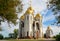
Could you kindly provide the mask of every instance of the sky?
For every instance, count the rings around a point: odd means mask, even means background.
[[[43,33],[45,33],[48,26],[50,26],[53,31],[53,35],[55,35],[59,33],[60,31],[60,27],[59,27],[55,25],[50,25],[56,21],[55,16],[54,17],[53,13],[51,9],[49,11],[47,8],[47,4],[45,3],[49,0],[32,0],[31,4],[35,11],[35,13],[33,14],[37,15],[35,14],[40,13],[42,16],[43,17],[42,21],[43,27],[42,25],[43,29]],[[10,25],[11,27],[8,26],[7,22],[2,22],[1,28],[2,26],[3,31],[0,31],[0,33],[4,35],[5,37],[8,36],[9,33],[13,33],[14,28],[15,29],[18,29],[19,27],[19,21],[18,19],[18,23],[15,27],[13,24]],[[20,14],[22,13],[18,14],[19,19],[21,16],[22,15],[23,15],[29,6],[29,0],[23,0],[23,2],[22,2],[24,5],[22,14]]]

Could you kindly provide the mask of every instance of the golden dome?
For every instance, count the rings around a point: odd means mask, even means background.
[[[42,17],[38,12],[35,17],[36,18],[41,18]]]
[[[23,15],[19,18],[22,20],[24,20],[24,15]]]
[[[25,14],[33,14],[34,11],[31,5],[27,10]]]
[[[52,27],[48,26],[47,30],[51,30],[51,28]]]

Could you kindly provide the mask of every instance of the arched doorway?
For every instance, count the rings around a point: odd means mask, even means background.
[[[36,25],[38,31],[39,29],[39,23],[37,21]]]
[[[36,26],[37,30],[36,33],[36,37],[38,40],[39,36],[39,31],[40,31],[39,27],[39,23],[37,21]]]

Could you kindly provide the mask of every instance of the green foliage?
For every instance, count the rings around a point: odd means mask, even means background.
[[[16,39],[18,34],[18,29],[14,29],[14,33],[10,33],[9,35],[9,39],[10,38]]]
[[[9,39],[11,38],[9,37],[4,37],[4,39],[8,40]]]
[[[0,0],[0,18],[2,18],[2,21],[7,20],[7,22],[13,22],[11,23],[16,24],[17,17],[16,10],[16,6],[17,8],[20,4],[20,9],[19,9],[21,13],[22,9],[22,1],[20,0]]]
[[[56,36],[56,41],[60,41],[60,34]]]
[[[53,38],[56,38],[56,36],[53,36]]]
[[[51,4],[48,4],[48,7],[51,7],[53,12],[54,12],[54,14],[56,17],[57,22],[55,23],[59,24],[60,22],[60,0],[50,0],[49,3]],[[59,16],[56,16],[57,15]]]
[[[9,33],[9,38],[13,38],[14,37],[14,33]]]
[[[0,39],[3,39],[3,35],[1,33],[0,35]]]
[[[14,38],[17,38],[18,33],[18,29],[14,29]]]

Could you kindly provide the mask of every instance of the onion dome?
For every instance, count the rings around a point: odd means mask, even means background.
[[[22,20],[24,20],[24,15],[23,15],[19,18]]]
[[[47,30],[51,30],[51,28],[52,27],[48,26]]]
[[[27,10],[25,14],[33,14],[34,11],[32,7],[30,6]]]
[[[37,13],[35,17],[36,18],[41,18],[42,17],[40,13]]]

